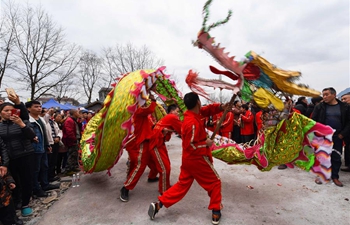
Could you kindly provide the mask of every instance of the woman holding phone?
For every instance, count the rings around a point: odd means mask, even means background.
[[[13,194],[14,200],[17,208],[21,208],[22,216],[30,216],[34,211],[28,206],[32,192],[32,188],[34,169],[34,150],[31,142],[36,138],[35,134],[31,128],[28,120],[22,118],[29,118],[28,113],[23,103],[21,103],[17,95],[14,97],[9,95],[9,99],[16,104],[6,102],[0,105],[0,112],[2,120],[0,124],[0,137],[3,139],[8,151],[10,160],[9,169],[18,186],[14,189]],[[20,109],[20,111],[14,109]]]

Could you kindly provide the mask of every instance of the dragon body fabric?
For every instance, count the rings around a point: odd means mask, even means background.
[[[317,97],[321,93],[302,84],[294,83],[302,74],[297,71],[289,71],[278,68],[262,57],[251,51],[246,54],[246,58],[240,62],[234,60],[235,56],[229,56],[219,44],[215,45],[215,39],[209,35],[210,29],[228,22],[232,14],[230,10],[225,20],[205,26],[209,15],[209,6],[213,0],[208,0],[203,8],[204,22],[195,42],[193,42],[194,46],[204,50],[212,56],[227,71],[222,71],[210,65],[210,70],[215,74],[221,74],[231,79],[232,83],[216,79],[207,79],[199,77],[197,72],[189,71],[186,81],[191,90],[208,99],[208,95],[201,86],[206,86],[215,88],[231,90],[235,94],[239,92],[242,99],[247,102],[253,101],[266,112],[264,131],[259,133],[257,140],[253,143],[238,144],[229,139],[223,138],[218,135],[214,139],[215,145],[212,149],[213,156],[230,164],[253,164],[263,171],[267,171],[277,165],[286,164],[290,167],[297,166],[308,171],[312,171],[326,180],[330,179],[331,171],[330,155],[332,151],[332,137],[333,131],[331,127],[317,123],[302,115],[289,112],[288,106],[276,95],[287,96],[297,95]]]
[[[139,70],[126,74],[119,79],[112,90],[105,99],[103,108],[90,120],[82,136],[81,143],[81,166],[86,173],[96,172],[105,170],[109,171],[118,161],[123,152],[124,147],[133,133],[134,129],[132,118],[134,112],[140,107],[149,101],[147,91],[156,83],[156,93],[166,104],[178,103],[180,111],[181,118],[185,108],[180,93],[177,89],[174,82],[171,80],[169,75],[164,74],[164,66],[156,70]],[[152,117],[158,120],[165,116],[166,112],[159,103]]]

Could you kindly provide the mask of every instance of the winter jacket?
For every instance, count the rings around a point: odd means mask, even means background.
[[[306,115],[307,107],[307,105],[303,102],[297,102],[295,106],[293,107],[298,110],[299,110],[302,115]]]
[[[42,128],[38,122],[31,116],[30,115],[30,119],[31,127],[34,131],[39,141],[38,143],[32,143],[34,150],[35,153],[45,153],[49,146],[49,140],[53,142],[52,135],[51,137],[51,132],[52,131],[48,131],[48,128],[51,130],[51,127],[48,127],[45,121],[42,117],[39,117],[40,120],[44,126],[43,130]]]
[[[27,125],[23,128],[9,120],[3,120],[0,124],[0,137],[4,142],[9,155],[10,159],[14,159],[34,153],[34,149],[31,143],[34,138],[35,138],[35,134],[31,128],[29,121],[22,121]]]
[[[62,141],[66,147],[69,147],[77,145],[80,138],[78,135],[80,135],[80,130],[76,121],[72,117],[68,117],[64,123],[62,128],[63,136]],[[78,128],[78,132],[77,130]]]
[[[1,160],[0,165],[7,167],[9,166],[9,157],[8,152],[6,146],[1,138],[0,139],[0,150]]]
[[[306,116],[310,118],[311,118],[313,110],[314,110],[315,106],[316,105],[313,105],[312,103],[308,105],[305,115]]]
[[[53,120],[52,120],[50,115],[49,114],[45,114],[43,118],[45,120],[46,124],[46,129],[49,131],[47,132],[50,137],[48,139],[50,145],[54,144],[54,142],[53,138],[56,137],[60,138],[61,141],[62,139],[62,132],[59,127],[57,123]],[[55,134],[52,134],[51,121],[54,127],[54,130]]]
[[[336,131],[334,134],[335,135],[341,134],[344,137],[348,137],[350,134],[350,110],[349,105],[340,101],[341,100],[336,99],[339,105],[340,105],[341,115],[341,129]],[[312,119],[316,121],[326,125],[325,123],[326,119],[326,102],[322,102],[317,105],[316,105],[312,114]]]

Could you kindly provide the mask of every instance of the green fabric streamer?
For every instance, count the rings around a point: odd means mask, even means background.
[[[239,92],[241,92],[241,96],[242,100],[246,101],[244,102],[249,102],[251,100],[251,96],[253,95],[252,91],[251,91],[249,83],[245,80],[244,79],[244,84],[242,90]]]
[[[314,164],[315,162],[315,155],[313,154],[307,156],[309,160],[308,162],[299,160],[295,161],[296,166],[297,166],[302,169],[306,171],[310,171],[310,170]]]

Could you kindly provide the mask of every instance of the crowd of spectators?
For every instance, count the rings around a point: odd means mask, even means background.
[[[1,117],[0,128],[0,154],[1,158],[0,165],[0,220],[3,225],[12,224],[23,224],[23,221],[18,218],[16,214],[16,210],[20,210],[23,217],[29,216],[33,214],[33,210],[31,207],[31,202],[33,198],[43,198],[48,197],[48,191],[60,188],[60,180],[62,176],[68,176],[80,171],[78,161],[78,155],[79,143],[82,132],[91,117],[95,114],[91,111],[74,109],[63,111],[52,108],[47,109],[42,107],[41,103],[34,100],[25,103],[22,103],[17,95],[8,95],[9,102],[0,102],[0,113]]]

